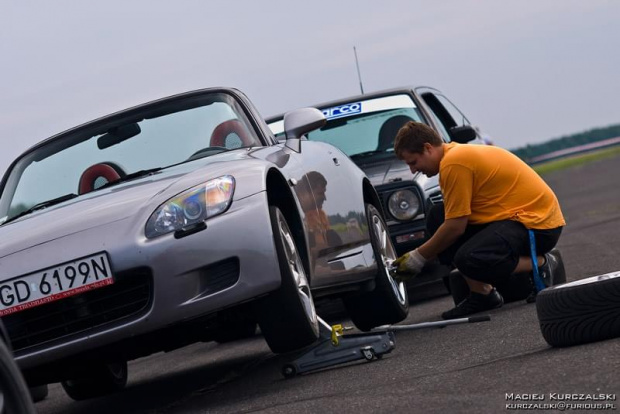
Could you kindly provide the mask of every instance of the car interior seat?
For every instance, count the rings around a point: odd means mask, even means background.
[[[394,140],[398,131],[403,125],[409,121],[413,121],[413,119],[407,116],[403,115],[396,115],[386,120],[381,127],[379,133],[377,151],[385,151],[394,147]]]
[[[85,194],[101,187],[109,182],[112,182],[120,179],[127,175],[125,173],[117,164],[110,162],[104,162],[102,163],[94,164],[86,169],[82,174],[79,181],[78,194]]]
[[[212,133],[210,140],[210,146],[225,147],[229,149],[237,148],[247,146],[252,146],[255,142],[247,128],[242,122],[237,119],[230,119],[232,120],[225,121],[219,124]]]

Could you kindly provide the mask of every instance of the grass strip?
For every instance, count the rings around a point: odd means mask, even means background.
[[[614,147],[572,156],[535,165],[531,167],[540,175],[546,174],[552,172],[578,166],[603,159],[620,155],[620,146],[616,146]]]

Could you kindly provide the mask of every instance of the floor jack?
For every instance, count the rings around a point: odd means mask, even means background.
[[[343,334],[345,328],[341,325],[331,326],[322,319],[318,317],[320,332],[318,341],[312,345],[301,355],[294,360],[282,366],[282,373],[285,378],[291,378],[299,374],[362,359],[369,361],[382,358],[384,354],[390,353],[395,347],[395,339],[394,332],[435,327],[439,328],[454,324],[473,323],[491,320],[489,315],[433,322],[427,322],[409,325],[390,325],[378,328],[367,333],[349,334]]]

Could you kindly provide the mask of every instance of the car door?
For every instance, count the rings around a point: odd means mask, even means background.
[[[368,237],[362,191],[361,179],[356,183],[358,177],[349,170],[353,165],[345,154],[335,147],[322,142],[302,140],[300,158],[304,171],[304,181],[298,184],[299,189],[306,187],[311,189],[315,201],[316,211],[306,213],[306,221],[310,230],[309,239],[311,253],[314,259],[315,266],[313,270],[314,277],[313,286],[322,286],[335,284],[359,278],[359,268],[368,266],[363,249],[368,246]]]

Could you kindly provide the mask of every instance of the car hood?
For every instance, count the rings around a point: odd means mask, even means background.
[[[260,163],[256,160],[248,159],[244,151],[234,151],[229,153],[217,155],[168,168],[148,176],[142,177],[89,193],[60,204],[32,213],[0,227],[0,258],[4,257],[19,251],[72,234],[135,216],[146,224],[148,217],[159,205],[180,192],[213,178],[235,171],[251,172],[252,166]],[[240,190],[238,185],[235,191],[235,200],[250,195],[247,188]],[[235,169],[228,161],[244,159],[243,168]],[[251,191],[256,192],[262,190],[258,188]]]
[[[396,158],[386,160],[382,160],[375,162],[371,162],[359,163],[358,166],[363,170],[374,186],[400,181],[405,181],[414,180],[421,174],[417,173],[413,176],[406,163]]]
[[[387,159],[371,162],[361,163],[357,165],[366,173],[374,187],[401,181],[415,181],[426,195],[438,190],[439,184],[438,175],[429,177],[419,172],[412,174],[406,163],[396,158],[391,159]]]

